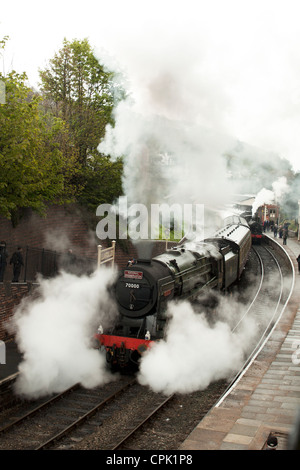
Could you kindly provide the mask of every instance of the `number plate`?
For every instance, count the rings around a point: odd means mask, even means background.
[[[124,278],[131,279],[142,279],[143,277],[143,272],[136,271],[132,271],[126,270],[124,272]]]

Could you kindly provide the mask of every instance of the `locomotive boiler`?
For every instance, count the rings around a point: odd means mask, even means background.
[[[138,260],[136,264],[126,268],[121,271],[114,287],[114,292],[119,312],[119,317],[115,326],[107,331],[101,331],[95,335],[101,346],[105,348],[107,361],[112,370],[136,368],[143,352],[152,345],[154,341],[164,338],[167,320],[167,306],[170,301],[194,299],[203,291],[211,289],[225,290],[234,283],[240,279],[251,248],[251,233],[246,220],[238,216],[230,216],[224,220],[224,227],[215,233],[213,237],[198,243],[187,243],[179,245],[168,250],[164,253],[149,260]]]

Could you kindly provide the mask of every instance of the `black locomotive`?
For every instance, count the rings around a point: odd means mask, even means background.
[[[250,232],[251,230],[252,243],[257,244],[261,244],[262,238],[262,225],[260,221],[253,219],[252,218],[249,222]]]
[[[238,216],[231,216],[224,220],[224,227],[217,232],[213,238],[206,239],[199,243],[186,243],[173,248],[160,255],[148,260],[140,260],[132,266],[122,270],[115,286],[115,295],[119,310],[119,320],[112,330],[104,332],[100,331],[96,336],[101,346],[105,347],[107,360],[112,369],[125,368],[132,366],[137,366],[142,353],[156,341],[164,337],[167,318],[167,305],[170,300],[180,300],[196,298],[200,292],[214,288],[221,290],[225,290],[235,282],[240,279],[251,248],[251,233],[246,220]]]

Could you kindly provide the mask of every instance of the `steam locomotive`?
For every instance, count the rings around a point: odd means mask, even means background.
[[[138,260],[136,264],[122,270],[114,286],[114,292],[119,311],[119,318],[117,324],[109,331],[99,330],[95,336],[101,347],[105,348],[107,362],[112,370],[121,370],[137,369],[140,357],[155,341],[163,338],[165,333],[167,320],[167,305],[172,300],[195,299],[202,292],[212,289],[224,290],[240,279],[251,248],[251,233],[246,220],[238,216],[230,216],[224,220],[224,227],[214,234],[213,238],[206,239],[199,243],[189,243],[181,244],[150,260]]]
[[[252,219],[249,222],[250,232],[251,230],[252,243],[254,243],[261,244],[262,238],[262,225],[259,221]]]

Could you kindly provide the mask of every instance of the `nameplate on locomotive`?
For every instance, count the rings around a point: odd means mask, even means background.
[[[133,271],[125,270],[124,273],[124,278],[131,279],[142,279],[143,277],[143,272],[137,271]]]

